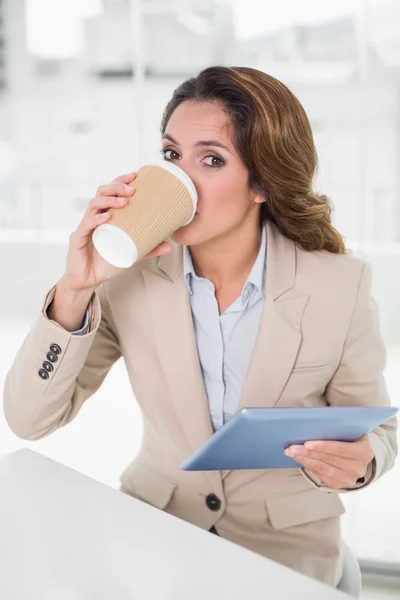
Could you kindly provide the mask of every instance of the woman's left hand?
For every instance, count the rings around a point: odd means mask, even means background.
[[[354,486],[358,479],[365,476],[369,464],[375,457],[367,434],[353,442],[323,441],[309,441],[302,445],[293,445],[285,450],[285,454],[289,456],[301,464],[309,471],[315,475],[326,485],[335,489],[346,488]]]

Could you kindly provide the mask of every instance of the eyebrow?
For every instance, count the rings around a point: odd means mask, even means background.
[[[217,140],[201,140],[203,141],[198,141],[195,145],[195,147],[212,146],[218,147],[226,150],[230,153],[232,154],[232,152],[223,144]],[[170,141],[176,145],[179,146],[178,142],[170,135],[166,132],[163,136],[163,139],[166,139]]]

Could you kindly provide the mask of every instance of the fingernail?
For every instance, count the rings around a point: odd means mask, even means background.
[[[307,449],[313,449],[315,448],[315,444],[311,442],[307,442],[304,444]]]

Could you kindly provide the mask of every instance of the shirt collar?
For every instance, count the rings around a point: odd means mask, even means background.
[[[265,287],[266,263],[266,228],[262,227],[262,236],[260,249],[244,288],[245,289],[248,282],[252,284],[259,290],[264,298]],[[183,246],[183,269],[185,281],[190,294],[192,294],[192,276],[197,277],[195,272],[191,255],[188,246]]]

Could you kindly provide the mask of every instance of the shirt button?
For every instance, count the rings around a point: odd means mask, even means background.
[[[206,498],[206,503],[209,509],[213,511],[217,511],[220,510],[221,506],[221,500],[214,494],[209,494]]]

